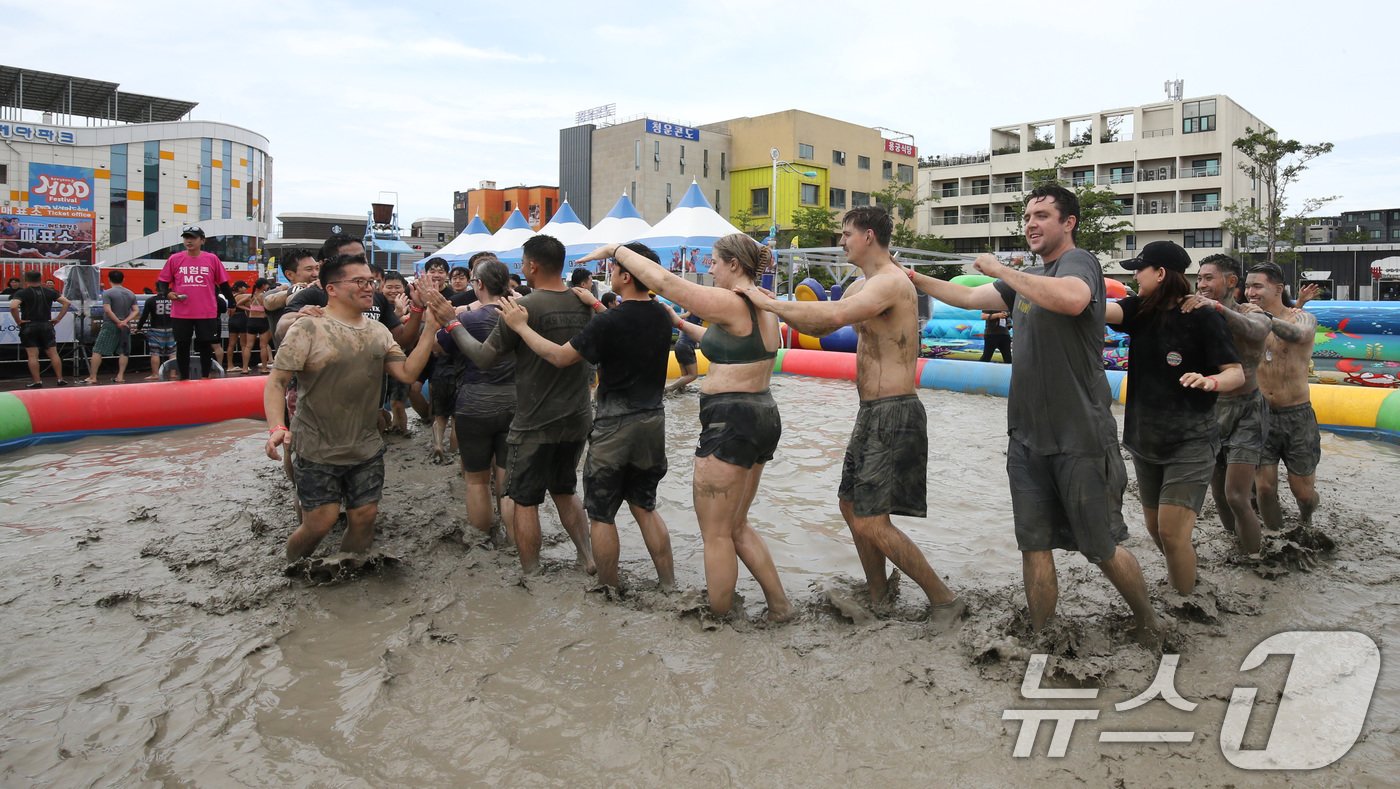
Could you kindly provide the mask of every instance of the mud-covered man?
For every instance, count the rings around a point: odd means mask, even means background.
[[[1110,408],[1112,399],[1101,359],[1105,320],[1105,287],[1099,260],[1074,245],[1080,210],[1077,196],[1060,185],[1039,186],[1027,196],[1024,211],[1025,236],[1030,250],[1042,259],[1045,265],[1022,270],[1009,267],[992,255],[978,256],[974,266],[998,281],[972,288],[913,274],[918,289],[956,307],[986,310],[1010,309],[1017,329],[1013,339],[1014,358],[1008,404],[1008,472],[1017,543],[1022,555],[1024,584],[1032,627],[1039,631],[1054,613],[1059,595],[1053,549],[1076,550],[1098,566],[1133,609],[1138,640],[1151,644],[1159,639],[1160,623],[1151,606],[1139,563],[1122,544],[1129,537],[1122,515],[1122,498],[1126,485],[1126,468],[1118,445],[1116,424]]]
[[[846,450],[838,496],[840,510],[850,531],[866,577],[872,604],[885,604],[888,590],[887,559],[918,584],[926,594],[937,617],[950,620],[959,616],[964,605],[947,587],[912,540],[892,523],[891,516],[926,517],[927,422],[925,408],[915,391],[915,368],[920,347],[916,291],[903,269],[894,263],[889,251],[893,222],[883,207],[852,208],[844,217],[840,244],[849,260],[865,275],[837,302],[776,301],[754,286],[743,294],[759,308],[776,314],[798,331],[822,337],[846,325],[854,326],[858,336],[856,380],[860,401],[856,422]]]
[[[1199,264],[1195,294],[1183,303],[1182,310],[1211,309],[1222,315],[1229,330],[1243,369],[1245,382],[1235,389],[1220,391],[1216,404],[1222,448],[1210,486],[1223,525],[1236,534],[1241,552],[1255,554],[1260,548],[1260,524],[1252,505],[1252,490],[1257,468],[1261,459],[1268,428],[1268,409],[1258,385],[1256,373],[1264,352],[1264,342],[1270,332],[1271,320],[1258,306],[1236,301],[1240,290],[1240,265],[1226,254],[1206,256]]]
[[[384,443],[378,428],[380,381],[385,373],[402,382],[412,383],[425,364],[433,343],[422,342],[407,359],[385,325],[366,314],[373,304],[375,279],[364,255],[355,253],[323,262],[319,274],[321,289],[327,295],[323,318],[296,322],[287,332],[263,394],[269,430],[266,451],[270,459],[281,460],[280,446],[294,452],[292,468],[302,515],[300,525],[287,540],[287,558],[293,562],[311,554],[336,523],[343,503],[348,527],[340,548],[347,553],[365,553],[371,545],[384,476]],[[299,390],[298,405],[290,427],[285,423],[284,408],[286,386],[295,374]]]
[[[1286,467],[1289,486],[1299,508],[1301,522],[1307,526],[1320,500],[1315,485],[1315,472],[1321,456],[1319,427],[1310,399],[1309,370],[1318,323],[1312,314],[1293,305],[1286,293],[1282,271],[1277,265],[1265,263],[1251,267],[1246,279],[1246,295],[1250,303],[1259,306],[1270,319],[1270,332],[1264,342],[1263,359],[1258,368],[1257,381],[1269,408],[1268,433],[1255,479],[1257,498],[1264,525],[1271,530],[1282,530],[1282,515],[1278,495],[1278,464],[1282,460]]]

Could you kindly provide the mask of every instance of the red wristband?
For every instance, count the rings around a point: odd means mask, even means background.
[[[422,307],[412,304],[410,304],[410,311],[416,314],[420,314],[424,312],[426,308]]]
[[[606,308],[601,301],[596,301],[593,305],[593,309],[597,312],[603,312]]]
[[[280,426],[269,429],[269,436],[275,435],[279,431],[285,431],[290,432],[288,427],[283,426]]]
[[[460,320],[454,320],[443,326],[443,330],[450,334],[454,329],[461,326]]]

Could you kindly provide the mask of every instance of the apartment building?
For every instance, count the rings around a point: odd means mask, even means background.
[[[1154,240],[1171,240],[1185,247],[1195,261],[1231,246],[1231,240],[1221,227],[1225,206],[1242,200],[1258,207],[1264,198],[1262,187],[1238,169],[1243,157],[1231,145],[1249,129],[1267,129],[1268,125],[1223,94],[1011,124],[990,129],[988,149],[972,154],[921,158],[918,181],[920,197],[933,198],[919,210],[918,231],[943,236],[961,253],[1025,250],[1025,241],[1016,231],[1024,194],[1030,188],[1028,171],[1052,167],[1061,156],[1072,155],[1059,168],[1059,176],[1074,186],[1093,185],[1113,191],[1129,230],[1106,260],[1132,258],[1138,248]]]

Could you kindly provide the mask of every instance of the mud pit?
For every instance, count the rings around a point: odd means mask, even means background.
[[[1342,761],[1312,773],[1251,773],[1230,766],[1220,754],[1219,727],[1235,685],[1261,688],[1246,747],[1262,747],[1288,666],[1278,658],[1244,675],[1239,663],[1264,638],[1284,630],[1347,629],[1367,633],[1388,653],[1397,641],[1400,569],[1396,448],[1324,434],[1317,529],[1337,544],[1331,554],[1312,553],[1316,539],[1277,539],[1274,559],[1257,566],[1236,563],[1210,504],[1196,533],[1204,593],[1186,601],[1171,593],[1131,491],[1125,511],[1157,608],[1173,621],[1167,650],[1182,655],[1175,688],[1198,708],[1188,715],[1159,701],[1125,714],[1113,708],[1149,686],[1159,660],[1126,637],[1127,610],[1097,572],[1076,556],[1059,555],[1061,598],[1056,625],[1033,638],[1025,618],[1004,473],[1004,404],[996,399],[923,391],[931,424],[930,518],[897,520],[971,606],[968,618],[942,633],[922,618],[926,600],[907,578],[894,608],[877,617],[865,608],[859,565],[834,503],[839,463],[857,400],[849,384],[780,377],[774,387],[787,430],[752,513],[802,614],[788,626],[762,626],[762,596],[746,572],[740,575],[748,616],[719,624],[703,614],[700,543],[689,501],[690,450],[698,430],[695,395],[667,401],[673,472],[661,490],[661,507],[672,533],[679,593],[660,594],[635,525],[622,518],[624,576],[632,589],[619,600],[588,589],[551,509],[545,508],[545,574],[521,583],[514,555],[463,537],[462,483],[428,461],[425,436],[392,440],[375,562],[360,570],[336,563],[337,533],[322,550],[318,572],[284,575],[283,543],[292,525],[288,485],[265,457],[257,425],[239,423],[111,442],[92,440],[6,455],[0,477],[0,608],[9,634],[0,650],[0,783],[11,785],[283,784],[292,786],[457,785],[749,785],[1085,783],[1179,785],[1386,785],[1400,770],[1400,695],[1395,668],[1385,660],[1362,738]],[[1095,708],[1099,720],[1078,723],[1065,758],[1047,758],[1048,723],[1030,759],[1012,758],[1019,723],[1001,719],[1005,708]],[[1029,702],[1019,696],[1028,656],[1050,652],[1047,683],[1100,689],[1089,703]],[[1194,730],[1190,744],[1099,744],[1102,730]]]

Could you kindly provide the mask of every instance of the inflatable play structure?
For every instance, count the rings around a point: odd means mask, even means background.
[[[0,452],[42,443],[57,442],[97,435],[118,435],[146,433],[244,418],[263,419],[262,395],[266,377],[253,376],[170,383],[144,383],[115,386],[50,388],[0,393]]]
[[[983,336],[985,324],[981,311],[955,307],[930,298],[930,317],[921,328],[921,356],[927,358],[959,360],[980,360],[984,348]],[[783,346],[794,349],[831,351],[855,353],[857,344],[856,331],[851,327],[843,327],[828,335],[820,338],[802,334],[784,324],[782,328]],[[1126,370],[1129,337],[1125,334],[1107,329],[1105,335],[1104,358],[1105,368],[1109,370]],[[841,285],[833,285],[828,292],[817,280],[808,278],[797,285],[794,295],[797,301],[840,300],[842,291]],[[965,274],[951,279],[953,283],[973,287],[992,282],[993,278],[982,275]],[[1110,298],[1123,298],[1127,293],[1126,288],[1116,280],[1106,279],[1106,291]]]
[[[1314,381],[1323,384],[1345,384],[1387,389],[1400,388],[1400,302],[1314,301],[1304,307],[1317,317],[1318,325],[1313,354],[1312,375]]]

